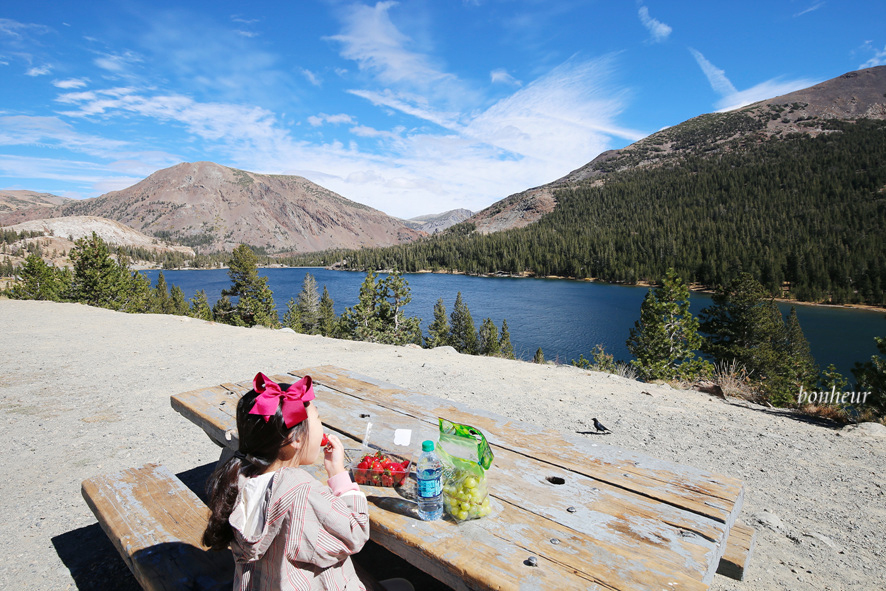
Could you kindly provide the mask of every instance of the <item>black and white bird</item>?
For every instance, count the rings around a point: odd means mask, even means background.
[[[612,433],[603,424],[599,422],[597,418],[592,418],[595,429],[599,432],[607,432]]]

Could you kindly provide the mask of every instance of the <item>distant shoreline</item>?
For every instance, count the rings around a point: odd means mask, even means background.
[[[657,287],[653,283],[646,281],[639,281],[634,284],[619,283],[606,281],[595,278],[585,278],[581,279],[570,277],[552,275],[548,276],[538,276],[526,273],[520,274],[473,274],[461,271],[442,271],[421,270],[404,274],[428,274],[461,275],[483,278],[538,279],[561,280],[580,282],[591,282],[609,285],[628,287],[646,288]],[[810,306],[837,309],[854,309],[886,314],[886,306],[883,307],[865,304],[831,304],[819,302],[810,302],[794,300],[787,298],[772,298],[777,302],[795,305]],[[259,265],[258,268],[266,268],[277,269],[281,268],[302,269],[323,269],[334,271],[365,273],[366,271],[350,269],[343,269],[326,266],[306,266],[292,267],[284,265]],[[166,269],[135,265],[129,268],[134,271],[203,271],[225,269],[229,267]],[[711,294],[717,293],[711,287],[698,285],[689,285],[690,291],[698,293]],[[383,273],[391,273],[390,269],[376,271]]]
[[[552,275],[546,276],[538,276],[526,273],[520,274],[473,274],[461,271],[442,271],[421,270],[404,274],[431,274],[460,275],[484,278],[536,279],[562,280],[580,282],[589,282],[626,287],[641,287],[650,288],[658,286],[648,281],[639,281],[634,284],[611,282],[595,278],[585,278],[581,279],[570,277]],[[886,313],[886,306],[882,307],[865,304],[831,304],[819,302],[810,302],[794,300],[787,298],[772,298],[777,302],[836,309],[838,308],[863,310],[882,313]],[[690,291],[698,293],[713,294],[717,292],[708,286],[689,285]],[[322,268],[333,271],[358,272],[365,273],[365,271],[346,269],[340,269],[328,267],[292,267],[296,268]],[[389,273],[391,269],[384,269],[376,272]]]

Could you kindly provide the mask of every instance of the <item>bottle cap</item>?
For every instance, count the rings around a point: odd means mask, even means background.
[[[422,443],[422,451],[425,452],[434,451],[435,447],[434,442],[431,440],[427,440]]]

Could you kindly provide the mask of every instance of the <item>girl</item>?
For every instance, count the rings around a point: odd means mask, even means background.
[[[367,499],[345,470],[343,444],[336,435],[330,434],[326,445],[316,406],[310,402],[315,398],[310,375],[292,385],[276,384],[260,372],[253,380],[253,389],[241,398],[237,406],[239,449],[236,455],[218,466],[207,484],[211,515],[202,539],[205,545],[217,550],[231,547],[236,562],[234,591],[274,589],[325,589],[364,590],[349,556],[360,550],[368,539],[370,529]],[[321,441],[325,444],[323,459],[329,478],[326,487],[298,466],[312,464],[320,453]]]

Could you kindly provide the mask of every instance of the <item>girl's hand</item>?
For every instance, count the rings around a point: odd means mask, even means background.
[[[345,471],[344,464],[344,449],[343,444],[336,434],[327,434],[328,443],[323,449],[324,461],[324,465],[329,478]]]

